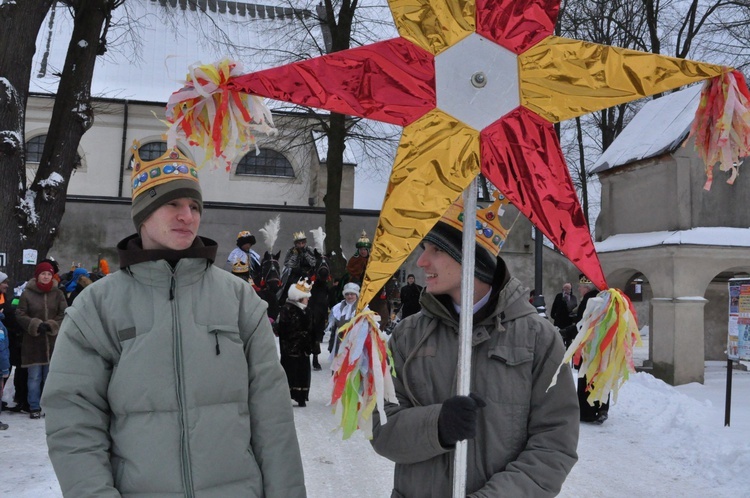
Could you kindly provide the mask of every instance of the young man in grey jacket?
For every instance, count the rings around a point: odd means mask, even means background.
[[[217,243],[197,235],[202,211],[202,197],[194,164],[175,149],[149,164],[142,164],[135,151],[132,217],[138,233],[118,243],[121,270],[92,284],[79,295],[63,321],[43,397],[49,453],[64,496],[77,497],[141,496],[305,497],[303,472],[285,375],[278,358],[265,305],[247,283],[214,266]]]
[[[402,320],[393,333],[389,343],[396,371],[395,388],[399,404],[386,404],[387,423],[381,424],[376,412],[372,444],[376,452],[396,463],[392,497],[451,497],[454,450],[457,441],[468,440],[466,494],[472,497],[542,497],[557,495],[567,475],[577,460],[576,452],[579,429],[577,396],[570,368],[564,366],[555,386],[547,389],[563,357],[564,349],[560,336],[548,321],[540,317],[528,300],[528,290],[512,277],[498,254],[506,233],[499,224],[498,203],[477,213],[483,229],[477,231],[474,281],[473,322],[471,364],[471,396],[456,396],[456,381],[461,285],[461,236],[462,204],[459,199],[423,240],[423,251],[417,265],[424,270],[426,290],[421,296],[422,312]]]

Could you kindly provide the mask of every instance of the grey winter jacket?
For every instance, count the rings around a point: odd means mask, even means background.
[[[483,398],[488,405],[479,411],[476,438],[468,441],[467,494],[473,497],[543,497],[556,495],[577,459],[576,452],[579,428],[577,395],[570,369],[566,366],[559,375],[557,385],[547,391],[550,381],[562,359],[564,351],[560,337],[548,321],[540,317],[528,302],[528,291],[514,278],[506,279],[506,283],[475,316],[472,343],[471,391]],[[386,404],[387,423],[381,425],[376,411],[372,444],[377,453],[396,462],[392,497],[451,497],[454,448],[441,446],[438,437],[438,417],[442,402],[456,394],[456,381],[458,338],[458,318],[448,301],[424,292],[421,299],[422,312],[402,320],[393,333],[390,344],[397,376],[394,380],[399,404]],[[503,262],[498,258],[501,272],[506,270]]]
[[[201,258],[182,258],[173,269],[165,260],[139,262],[89,285],[66,312],[43,395],[49,453],[64,495],[74,497],[136,496],[141,497],[305,497],[304,478],[286,379],[278,357],[265,305],[248,284]]]

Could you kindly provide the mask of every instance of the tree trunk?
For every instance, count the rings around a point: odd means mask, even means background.
[[[326,252],[336,252],[336,257],[331,258],[331,266],[334,277],[344,275],[346,262],[342,255],[340,226],[341,216],[341,189],[343,169],[343,157],[347,132],[345,116],[333,112],[330,116],[328,131],[327,182],[327,189],[324,199],[325,204]],[[324,0],[326,15],[324,21],[329,26],[331,37],[331,52],[346,50],[350,47],[352,25],[354,13],[357,7],[357,1],[343,0],[339,5],[338,20],[334,12],[334,3],[330,0]]]
[[[333,277],[339,277],[345,273],[346,261],[342,255],[340,221],[341,223],[341,191],[343,168],[343,157],[346,134],[345,122],[346,116],[333,112],[330,117],[330,125],[328,133],[327,180],[327,190],[324,198],[326,213],[325,217],[326,237],[326,249],[328,253],[335,252],[336,256],[330,259]]]
[[[90,101],[90,90],[96,56],[104,51],[102,30],[119,0],[81,0],[69,2],[74,14],[74,26],[56,96],[49,128],[39,166],[33,181],[27,190],[25,183],[26,172],[23,154],[13,162],[14,191],[5,199],[20,199],[19,207],[3,206],[4,210],[13,210],[15,217],[2,216],[3,221],[13,220],[3,233],[7,236],[8,269],[15,280],[24,280],[30,276],[33,267],[21,264],[23,249],[36,249],[37,260],[45,258],[56,237],[58,228],[65,210],[66,192],[70,178],[77,162],[77,151],[82,135],[93,125],[93,114]],[[31,36],[31,54],[25,69],[26,77],[22,87],[25,98],[28,94],[28,80],[37,28]],[[16,24],[23,24],[31,32],[26,23],[29,11],[25,8],[16,20]],[[25,114],[26,99],[15,99],[23,104],[20,116]],[[7,188],[7,182],[3,181],[3,189]]]
[[[25,192],[25,112],[28,96],[32,62],[36,49],[36,37],[54,0],[27,0],[16,3],[3,3],[0,8],[0,92],[0,175],[0,232],[3,236],[0,245],[0,251],[6,255],[4,271],[8,274],[14,286],[28,277],[28,272],[22,271],[22,248],[27,246],[19,229],[22,219],[20,201]]]

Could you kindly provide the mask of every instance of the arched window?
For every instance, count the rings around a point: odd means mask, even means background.
[[[39,135],[30,139],[26,143],[26,163],[40,163],[46,139],[46,135]],[[82,166],[82,160],[79,154],[76,153],[76,158],[73,167],[74,171]]]
[[[39,135],[27,141],[26,146],[26,162],[36,163],[40,162],[46,138],[46,135]]]
[[[259,155],[254,151],[250,151],[239,161],[236,171],[236,175],[255,175],[285,177],[292,178],[295,176],[293,168],[288,159],[282,154],[271,149],[267,149],[261,148]]]

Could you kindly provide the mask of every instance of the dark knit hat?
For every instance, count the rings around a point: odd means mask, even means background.
[[[434,244],[444,251],[456,261],[462,264],[462,233],[440,220],[424,238],[423,240]],[[490,284],[492,283],[497,264],[496,256],[492,254],[480,245],[475,244],[476,249],[475,256],[475,269],[474,274],[476,278],[483,282]]]
[[[150,162],[142,162],[138,154],[139,142],[134,142],[132,149],[134,160],[134,165],[131,175],[132,185],[132,203],[131,214],[136,230],[139,231],[143,222],[160,207],[170,201],[181,198],[189,198],[197,201],[201,214],[203,208],[202,193],[195,163],[182,154],[176,147],[169,150],[159,158]]]

